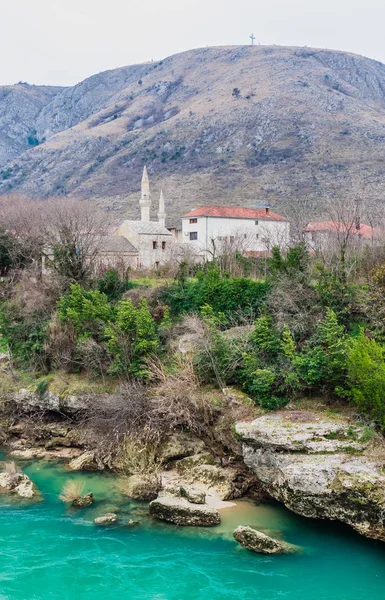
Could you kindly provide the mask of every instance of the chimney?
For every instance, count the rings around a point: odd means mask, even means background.
[[[269,205],[266,205],[265,208],[266,216],[267,214],[268,216],[270,209]]]

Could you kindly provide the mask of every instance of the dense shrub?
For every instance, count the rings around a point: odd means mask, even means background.
[[[146,377],[147,371],[145,363],[145,359],[159,350],[160,344],[155,322],[149,310],[145,300],[140,301],[135,307],[131,300],[123,300],[117,305],[116,318],[105,330],[105,334],[109,351],[114,361],[110,370],[115,374],[134,375],[137,377]]]
[[[63,321],[71,321],[76,332],[80,335],[94,335],[100,338],[103,334],[105,327],[110,321],[114,319],[115,311],[114,307],[109,303],[106,295],[97,290],[87,290],[83,288],[78,284],[71,284],[70,291],[67,295],[61,297],[58,310],[59,318]]]
[[[116,301],[120,299],[125,292],[135,287],[135,285],[126,277],[121,277],[119,273],[116,269],[110,269],[104,273],[103,277],[100,278],[97,283],[98,290],[102,293],[106,295],[109,301]]]
[[[371,416],[378,422],[382,429],[385,429],[385,347],[379,344],[373,339],[366,337],[362,329],[359,336],[351,340],[348,351],[347,372],[348,391],[347,396],[359,410]]]
[[[199,312],[204,305],[210,305],[216,315],[223,313],[226,318],[234,317],[241,312],[257,316],[260,311],[269,289],[269,284],[262,281],[256,281],[246,278],[230,278],[222,276],[217,269],[212,269],[206,273],[198,273],[196,279],[190,279],[181,283],[174,283],[163,292],[163,300],[170,308],[170,312],[174,316],[186,313]]]

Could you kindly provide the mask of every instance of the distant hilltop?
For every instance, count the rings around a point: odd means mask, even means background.
[[[325,198],[361,196],[373,204],[384,202],[385,166],[385,66],[379,62],[344,52],[304,48],[253,46],[238,46],[197,49],[171,56],[162,61],[119,68],[95,75],[70,88],[32,86],[24,83],[0,88],[0,193],[18,192],[32,198],[65,195],[90,199],[120,217],[138,218],[138,184],[143,168],[146,164],[156,193],[165,192],[170,220],[178,223],[182,214],[199,205],[253,206],[266,202],[283,214],[305,210],[309,215],[321,212]]]

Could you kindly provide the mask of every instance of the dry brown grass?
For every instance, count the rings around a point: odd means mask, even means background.
[[[61,492],[58,498],[65,503],[70,503],[82,496],[84,489],[84,483],[78,480],[67,480],[63,487]]]

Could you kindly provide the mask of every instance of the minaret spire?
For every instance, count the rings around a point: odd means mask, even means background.
[[[165,207],[164,195],[162,189],[160,193],[159,203],[158,218],[158,222],[164,226],[165,227],[166,216]]]
[[[145,164],[143,171],[142,179],[141,184],[141,198],[139,203],[141,210],[141,221],[150,222],[150,211],[151,205],[150,192],[149,179],[146,166]]]

